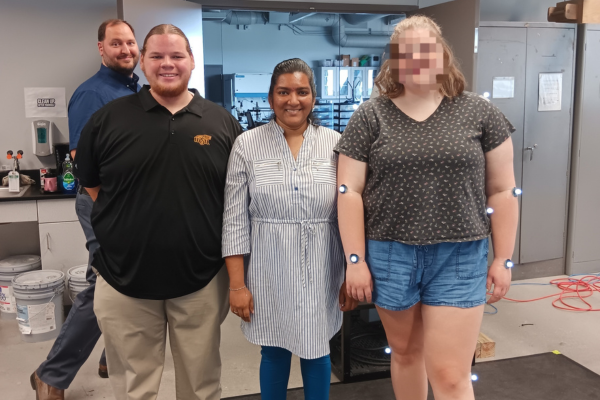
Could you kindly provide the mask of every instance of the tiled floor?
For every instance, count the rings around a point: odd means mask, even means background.
[[[498,314],[484,316],[482,331],[496,341],[496,359],[508,358],[557,350],[600,375],[600,351],[598,345],[600,326],[600,313],[582,313],[562,311],[551,307],[552,299],[535,302],[518,304],[505,301],[498,303]],[[47,355],[53,342],[30,344],[22,342],[15,321],[0,320],[0,400],[34,400],[35,395],[29,384],[29,375]],[[249,344],[241,334],[238,318],[230,314],[223,325],[222,346],[223,371],[222,375],[223,397],[255,393],[259,392],[258,369],[260,357],[259,347]],[[66,395],[66,400],[113,399],[109,381],[97,377],[97,364],[102,348],[101,340],[89,360],[82,368]],[[556,288],[549,286],[528,286],[516,285],[511,288],[510,297],[521,299],[539,297],[557,292]],[[174,396],[174,375],[172,359],[168,352],[158,400],[172,400]],[[294,359],[289,387],[302,386],[298,360]],[[600,308],[600,295],[595,295],[589,300],[596,308]],[[522,282],[545,283],[552,278],[543,278]],[[332,376],[332,381],[338,380]]]

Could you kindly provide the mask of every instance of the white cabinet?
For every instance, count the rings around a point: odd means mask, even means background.
[[[324,99],[338,100],[341,101],[352,100],[362,102],[363,99],[369,98],[374,86],[374,80],[378,71],[378,67],[318,67],[315,74],[317,89],[317,97]]]
[[[71,267],[88,263],[88,252],[86,248],[86,240],[81,226],[76,216],[74,199],[62,199],[58,200],[50,200],[38,201],[37,207],[39,226],[39,235],[42,269],[60,270],[65,273],[67,279],[67,272]],[[65,287],[64,304],[71,304],[68,294],[68,289]]]
[[[66,274],[71,267],[88,263],[88,252],[86,248],[86,239],[80,224],[75,222],[47,223],[39,225],[40,239],[40,246],[42,262],[42,269],[48,269],[61,270]]]
[[[321,67],[317,69],[316,77],[317,93],[317,97],[320,97],[322,99],[338,99],[337,91],[339,67]]]
[[[36,201],[32,200],[33,201],[18,201],[4,202],[0,203],[0,223],[27,222],[38,220]]]
[[[375,86],[375,82],[374,81],[378,73],[379,67],[365,67],[363,73],[363,97],[369,99]]]
[[[347,99],[358,101],[362,99],[363,95],[364,67],[340,67],[339,69],[338,90],[339,98],[344,100]]]
[[[59,199],[55,200],[37,201],[38,217],[38,222],[41,223],[55,222],[78,221],[75,208],[75,199]]]
[[[65,278],[67,278],[67,272],[71,267],[88,263],[88,252],[86,248],[86,240],[81,226],[77,220],[72,222],[44,223],[39,225],[41,260],[43,269],[59,270],[65,273]],[[69,291],[65,286],[65,304],[71,304],[67,291]]]
[[[65,273],[65,279],[68,270],[72,267],[88,263],[88,252],[86,248],[86,239],[76,214],[74,198],[31,200],[0,202],[0,259],[23,252],[35,255],[38,251],[41,256],[42,269],[49,270],[59,270]],[[66,304],[72,304],[66,289],[64,299]]]

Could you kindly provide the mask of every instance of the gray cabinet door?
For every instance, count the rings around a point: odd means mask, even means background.
[[[575,124],[573,158],[573,180],[571,184],[570,247],[571,253],[567,255],[569,273],[589,273],[598,271],[600,264],[600,156],[599,152],[600,148],[600,24],[587,24],[580,27],[579,37],[577,78],[576,109],[577,120]]]
[[[527,37],[527,29],[512,27],[479,27],[478,65],[477,74],[477,91],[479,95],[489,94],[489,98],[506,116],[516,129],[512,136],[514,151],[514,168],[517,187],[522,187],[523,137],[524,116]],[[496,85],[511,81],[503,78],[513,78],[514,86],[514,97],[502,97],[503,93],[494,92],[494,79],[498,80]],[[512,260],[520,264],[520,237],[518,228],[515,249]]]
[[[571,133],[572,95],[575,33],[574,29],[560,28],[527,28],[526,90],[522,185],[524,190],[522,200],[520,262],[525,263],[561,258],[564,256],[568,184],[569,156]],[[561,109],[556,111],[538,111],[539,106],[538,93],[545,88],[540,86],[540,74],[562,73],[562,84]],[[536,146],[533,155],[525,149]],[[552,85],[544,86],[552,92]]]

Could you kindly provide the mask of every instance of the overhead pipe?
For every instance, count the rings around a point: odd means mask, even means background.
[[[323,14],[319,13],[305,18],[294,23],[293,24],[297,26],[309,26],[326,27],[330,27],[338,23],[339,23],[340,17],[338,14]]]
[[[382,14],[384,15],[378,14],[343,14],[342,16],[344,20],[348,23],[352,25],[356,25],[364,23],[369,22],[376,19],[380,19],[388,16],[388,14]]]
[[[296,26],[332,27],[332,37],[334,42],[341,47],[381,48],[388,44],[389,40],[389,34],[378,35],[360,34],[347,34],[344,20],[337,14],[315,14],[304,18],[292,24]],[[263,24],[268,23],[268,17],[267,13],[244,11],[230,11],[223,22],[233,25],[242,25]],[[384,17],[381,15],[374,16],[368,15],[371,19]]]
[[[292,13],[289,18],[291,24],[292,23],[293,24],[303,19],[311,16],[317,14],[314,12],[310,13]]]
[[[343,21],[337,21],[339,22],[332,26],[332,38],[336,44],[342,47],[350,47],[381,48],[386,46],[390,40],[390,34],[380,35],[365,35],[347,34]]]
[[[350,47],[381,48],[388,44],[389,40],[390,34],[379,35],[357,34],[347,34],[344,20],[337,14],[319,14],[311,16],[299,21],[294,25],[332,27],[332,37],[335,43],[342,47]],[[378,18],[382,18],[385,16],[379,15],[376,16],[368,15],[371,19]]]
[[[239,11],[229,11],[224,21],[224,22],[230,25],[243,25],[264,24],[269,20],[263,12]]]

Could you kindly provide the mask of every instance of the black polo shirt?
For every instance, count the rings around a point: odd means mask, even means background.
[[[223,108],[203,98],[194,89],[194,97],[186,107],[173,115],[152,97],[147,85],[138,93],[112,101],[95,113],[83,129],[78,146],[75,162],[75,173],[83,187],[102,186],[92,212],[92,225],[100,246],[94,255],[92,264],[113,288],[128,296],[146,299],[169,299],[193,293],[207,285],[224,264],[221,254],[222,217],[224,204],[224,191],[228,158],[235,139],[243,130],[235,118]]]

